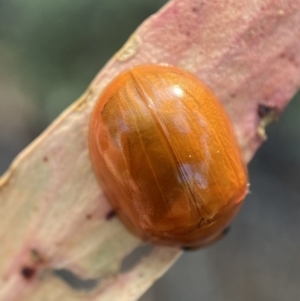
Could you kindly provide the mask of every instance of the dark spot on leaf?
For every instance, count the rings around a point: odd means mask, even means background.
[[[197,4],[197,6],[194,6],[191,8],[193,13],[198,13],[205,4],[205,2],[203,1],[198,1]]]
[[[286,52],[282,52],[281,54],[280,52],[279,58],[284,59],[285,59],[295,66],[296,67],[300,66],[299,65],[299,62],[297,60],[294,55],[285,53]]]
[[[21,274],[25,279],[29,280],[33,278],[36,272],[35,268],[27,266],[24,266],[21,270]]]
[[[291,56],[288,57],[288,60],[292,63],[296,62],[295,61],[295,57],[291,55]]]
[[[275,111],[276,111],[276,108],[272,106],[268,106],[263,104],[259,104],[257,112],[259,117],[262,118],[264,118],[269,115]]]
[[[40,264],[44,263],[44,259],[43,258],[37,249],[31,249],[31,252],[32,258],[36,263]]]
[[[116,214],[115,211],[112,210],[108,212],[106,216],[106,220],[109,220],[113,218],[113,216],[114,218]]]

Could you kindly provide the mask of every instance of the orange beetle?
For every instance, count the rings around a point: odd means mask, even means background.
[[[145,65],[133,68],[117,76],[106,88],[96,104],[92,114],[89,131],[90,155],[95,172],[105,194],[121,219],[130,230],[143,239],[154,243],[192,248],[198,248],[217,240],[236,214],[247,192],[247,173],[227,115],[218,100],[206,85],[193,75],[176,67],[165,65]]]

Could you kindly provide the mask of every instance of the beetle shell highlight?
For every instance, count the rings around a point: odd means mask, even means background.
[[[133,68],[117,76],[106,88],[98,100],[92,113],[89,131],[90,154],[94,170],[106,196],[121,219],[132,232],[145,240],[160,244],[196,248],[206,245],[218,239],[237,213],[247,192],[247,172],[228,117],[222,106],[208,87],[196,77],[188,72],[175,67],[163,65],[146,65]]]

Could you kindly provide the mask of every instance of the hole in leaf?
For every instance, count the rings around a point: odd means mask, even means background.
[[[262,104],[259,104],[258,107],[257,111],[258,115],[260,118],[264,118],[269,115],[274,113],[276,111],[276,107],[266,105]]]
[[[91,278],[85,279],[80,277],[74,273],[70,270],[66,269],[58,269],[54,270],[54,275],[63,281],[69,286],[73,289],[77,290],[90,291],[94,289],[99,283],[100,282],[96,279]]]
[[[153,245],[149,244],[145,245],[143,245],[138,247],[135,249],[128,255],[124,258],[122,262],[120,271],[123,273],[128,271],[134,266],[144,257],[149,254],[153,247]]]

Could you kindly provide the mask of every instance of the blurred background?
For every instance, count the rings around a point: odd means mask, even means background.
[[[0,0],[0,175],[4,172],[15,156],[39,134],[60,112],[81,95],[96,74],[110,57],[121,47],[128,37],[143,20],[158,10],[167,1],[163,0],[84,0],[63,0],[59,1],[45,0]],[[300,98],[298,94],[277,123],[270,126],[267,131],[268,139],[258,152],[250,164],[251,193],[226,239],[204,250],[185,253],[169,272],[158,281],[140,300],[145,301],[182,301],[212,300],[217,301],[293,301],[300,300],[300,115]]]

